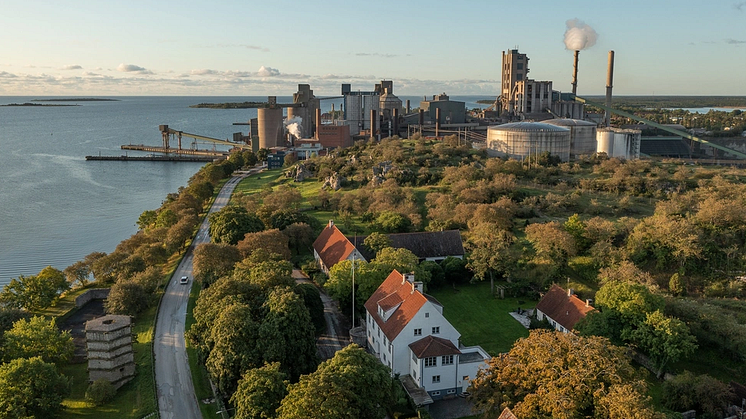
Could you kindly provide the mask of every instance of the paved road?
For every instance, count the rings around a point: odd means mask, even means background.
[[[324,315],[327,326],[327,330],[317,338],[317,347],[319,358],[323,361],[332,358],[338,350],[342,349],[350,343],[349,334],[349,324],[339,311],[337,305],[337,301],[328,296],[323,289],[320,289],[321,298],[324,305]]]
[[[185,347],[184,331],[187,306],[192,280],[192,266],[193,250],[198,244],[209,242],[208,221],[206,217],[199,229],[195,238],[167,286],[161,301],[156,323],[154,348],[155,358],[155,373],[160,419],[195,419],[202,418],[194,390]],[[209,213],[219,210],[227,204],[237,183],[248,175],[239,175],[232,178],[224,185],[214,202]],[[178,283],[182,275],[190,278],[188,285]]]

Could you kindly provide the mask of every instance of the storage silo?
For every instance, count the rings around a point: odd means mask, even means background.
[[[543,121],[548,124],[564,127],[570,129],[570,159],[574,159],[582,155],[593,155],[597,150],[597,142],[596,138],[597,126],[595,123],[577,119],[562,118]]]
[[[597,130],[597,152],[600,153],[602,152],[607,154],[608,157],[613,157],[614,139],[614,128],[602,128]]]
[[[640,153],[641,131],[632,129],[615,129],[614,134],[614,157],[623,158],[629,160],[639,159]]]
[[[487,150],[493,154],[521,159],[547,152],[558,157],[563,161],[568,161],[570,152],[570,129],[541,122],[517,122],[487,127]]]
[[[283,112],[281,108],[258,108],[258,117],[258,126],[259,148],[270,148],[284,145],[283,136],[284,132],[283,121]]]

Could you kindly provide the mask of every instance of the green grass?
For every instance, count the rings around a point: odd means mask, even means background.
[[[75,364],[70,364],[61,368],[61,373],[73,379],[71,395],[63,401],[64,408],[59,417],[63,418],[78,418],[87,417],[99,419],[134,418],[139,418],[157,411],[157,402],[153,370],[153,358],[152,354],[154,321],[157,307],[153,306],[138,316],[133,325],[133,349],[135,354],[136,372],[134,379],[120,388],[112,401],[102,406],[95,406],[85,401],[85,392],[88,386],[88,380],[87,363]]]
[[[87,286],[79,288],[66,292],[62,298],[53,306],[33,312],[36,314],[48,317],[56,317],[59,322],[74,312],[77,308],[75,305],[75,298],[79,296],[91,288],[101,287],[94,284],[88,284]]]
[[[509,351],[515,341],[520,338],[529,336],[528,330],[508,313],[519,307],[524,308],[533,308],[537,302],[516,298],[494,299],[491,294],[489,281],[458,286],[456,292],[451,288],[444,288],[430,293],[444,305],[443,313],[446,318],[461,334],[461,341],[465,346],[480,345],[492,356]],[[519,301],[525,301],[519,305]]]
[[[268,186],[274,186],[279,183],[279,181],[285,178],[282,173],[283,169],[274,169],[262,172],[256,175],[249,176],[242,180],[236,187],[234,191],[234,195],[238,195],[240,193],[249,194],[258,193]]]

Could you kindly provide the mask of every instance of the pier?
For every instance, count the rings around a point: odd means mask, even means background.
[[[94,156],[85,156],[85,159],[91,161],[159,161],[182,162],[210,162],[221,159],[221,157],[198,155],[187,156],[173,155],[162,155],[140,156],[130,156],[126,155],[114,156],[108,156],[102,155]]]

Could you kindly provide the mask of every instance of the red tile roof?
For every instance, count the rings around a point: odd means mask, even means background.
[[[448,355],[460,355],[461,352],[450,340],[430,335],[410,344],[409,346],[413,353],[419,358],[434,357]]]
[[[314,242],[313,247],[319,255],[323,263],[327,269],[331,269],[335,264],[348,258],[355,248],[353,245],[336,226],[332,224],[331,226],[327,225],[318,237]]]
[[[506,407],[502,412],[498,418],[499,419],[518,419],[509,408]]]
[[[416,291],[413,284],[405,280],[403,275],[394,269],[390,274],[366,302],[365,307],[372,317],[389,340],[393,341],[408,323],[413,319],[416,314],[428,299],[421,292]],[[379,302],[384,310],[389,309],[393,307],[390,303],[397,300],[401,300],[399,307],[393,312],[389,318],[385,321],[378,315]]]
[[[572,330],[575,325],[578,321],[586,316],[586,314],[594,310],[594,308],[578,298],[576,295],[568,296],[566,291],[555,283],[539,302],[536,308],[568,330]]]

